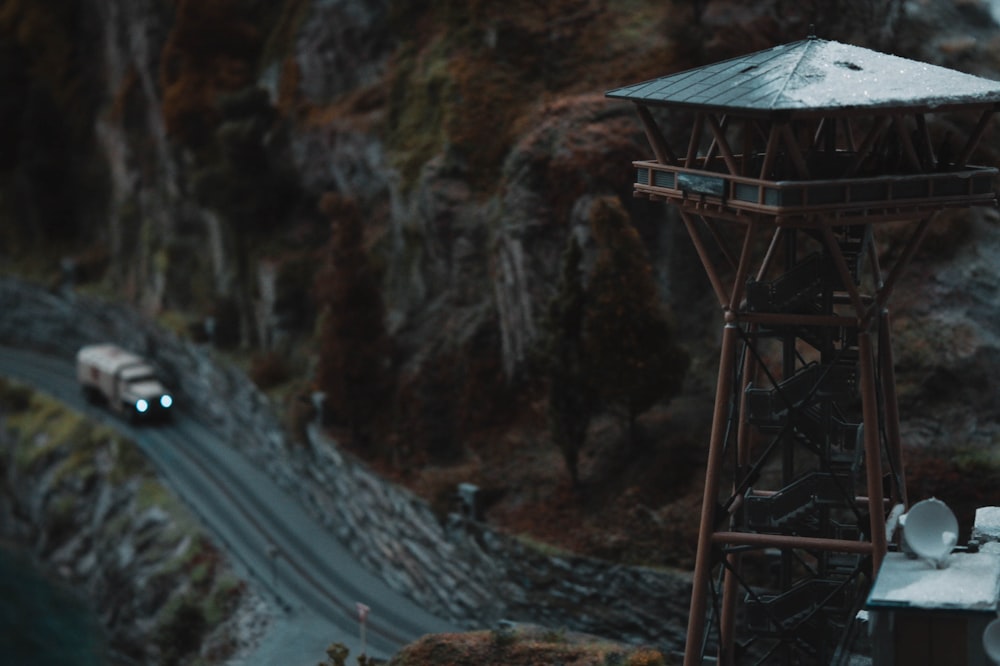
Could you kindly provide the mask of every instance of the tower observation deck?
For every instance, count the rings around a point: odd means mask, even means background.
[[[855,617],[887,550],[886,517],[894,506],[907,504],[891,344],[889,298],[937,214],[944,209],[997,204],[995,168],[969,164],[1000,103],[999,82],[850,45],[812,38],[607,92],[608,97],[634,101],[655,159],[635,161],[634,195],[672,203],[694,244],[724,316],[719,369],[685,652],[685,666],[707,663],[832,664],[844,657]],[[893,239],[903,238],[901,251],[881,256],[876,240],[891,224]]]

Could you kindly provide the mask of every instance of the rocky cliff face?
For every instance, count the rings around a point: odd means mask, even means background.
[[[460,341],[481,325],[494,329],[506,372],[513,374],[533,339],[556,277],[554,258],[571,230],[580,228],[589,197],[608,193],[629,200],[629,162],[650,152],[632,112],[601,97],[605,88],[749,48],[737,35],[752,35],[754,47],[797,37],[810,17],[771,1],[746,11],[721,0],[701,4],[699,23],[684,2],[669,9],[638,6],[623,14],[601,3],[563,0],[546,9],[512,6],[507,11],[450,7],[420,9],[386,0],[288,1],[239,13],[233,1],[160,3],[89,0],[61,19],[48,19],[66,40],[64,59],[87,51],[86,68],[35,55],[31,48],[52,44],[30,30],[49,28],[28,3],[12,2],[4,14],[5,44],[32,56],[21,74],[43,76],[53,113],[73,111],[72,103],[49,91],[60,72],[76,87],[93,86],[79,121],[90,129],[76,144],[104,168],[103,207],[80,221],[79,261],[107,254],[108,284],[123,296],[157,311],[171,308],[198,317],[215,313],[220,301],[234,300],[245,322],[244,338],[271,340],[251,319],[280,328],[288,319],[266,317],[282,306],[260,286],[293,255],[327,234],[314,205],[324,191],[345,192],[361,201],[369,221],[371,242],[383,269],[390,323],[414,349],[427,346],[421,332],[457,320]],[[944,2],[818,10],[832,38],[853,39],[922,59],[987,74],[995,69],[986,4]],[[670,265],[673,252],[660,210],[633,204],[634,221],[645,229],[655,265]],[[702,294],[676,288],[677,277],[664,268],[661,282],[671,303],[685,309]],[[266,91],[266,99],[251,103],[232,99],[253,90]],[[12,214],[37,209],[41,195],[21,201]],[[260,177],[258,191],[242,190],[232,182]],[[275,202],[260,194],[262,189],[287,190]]]
[[[201,335],[205,318],[217,339],[309,351],[317,307],[308,295],[330,230],[315,206],[322,193],[332,191],[355,197],[365,214],[367,246],[381,274],[388,327],[395,341],[399,413],[420,411],[408,405],[440,379],[426,376],[439,367],[454,369],[455,401],[490,405],[525,369],[558,275],[558,256],[571,233],[587,240],[586,216],[592,198],[609,193],[625,202],[647,245],[664,296],[695,356],[689,390],[698,391],[714,381],[717,316],[687,240],[664,209],[630,199],[630,161],[650,154],[631,108],[604,100],[604,89],[805,36],[812,22],[821,36],[858,43],[988,76],[1000,70],[992,17],[985,2],[831,3],[638,2],[622,7],[588,0],[491,4],[407,3],[388,0],[288,0],[278,3],[88,0],[43,17],[28,0],[10,1],[0,16],[5,50],[27,57],[6,79],[33,93],[34,106],[0,107],[8,126],[23,128],[22,149],[4,161],[4,213],[20,232],[8,248],[38,248],[26,220],[37,218],[68,239],[58,252],[76,258],[76,274],[151,312],[176,314]],[[921,296],[897,302],[903,410],[963,412],[961,433],[991,433],[995,419],[975,401],[942,401],[950,382],[967,386],[996,355],[990,327],[998,277],[988,258],[1000,241],[988,216],[978,215],[947,223],[901,291]],[[24,169],[30,147],[56,150],[42,135],[35,106],[61,119],[76,164],[91,164],[90,181],[78,170]],[[51,186],[73,182],[71,209],[52,208]],[[918,441],[938,445],[952,434],[920,426]],[[979,162],[998,162],[988,135]],[[958,351],[942,341],[951,338],[965,331]],[[474,411],[461,405],[452,414]]]

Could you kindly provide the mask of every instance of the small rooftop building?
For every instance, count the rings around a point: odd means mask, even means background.
[[[948,208],[996,205],[995,168],[970,163],[1000,101],[1000,83],[860,47],[812,38],[609,91],[606,96],[634,102],[654,157],[635,162],[634,195],[672,204],[695,246],[723,315],[720,361],[685,653],[685,666],[707,663],[830,664],[843,659],[854,621],[887,554],[886,518],[894,506],[907,504],[891,343],[889,298],[938,212]],[[881,257],[875,240],[891,221],[899,251]],[[932,122],[937,114],[948,114],[947,123]]]
[[[873,666],[993,666],[989,653],[999,646],[989,645],[994,639],[987,635],[987,626],[996,621],[1000,607],[1000,545],[998,541],[998,507],[982,507],[977,510],[970,546],[953,550],[939,565],[899,552],[888,553],[868,596],[866,607],[871,625]],[[935,527],[923,528],[933,532]]]

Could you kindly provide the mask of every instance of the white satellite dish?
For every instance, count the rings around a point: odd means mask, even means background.
[[[911,551],[920,558],[930,561],[937,568],[946,568],[948,559],[958,539],[958,523],[954,514],[944,502],[932,498],[915,503],[904,516],[903,525],[903,536]]]
[[[996,619],[989,623],[984,631],[982,640],[985,652],[989,659],[995,664],[1000,664],[1000,619]]]

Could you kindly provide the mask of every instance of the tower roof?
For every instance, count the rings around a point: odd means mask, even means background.
[[[852,45],[810,37],[806,39],[678,73],[608,91],[605,96],[630,100],[646,105],[675,106],[748,112],[753,114],[835,112],[846,113],[866,110],[921,109],[930,110],[970,106],[987,106],[1000,102],[1000,82]]]

